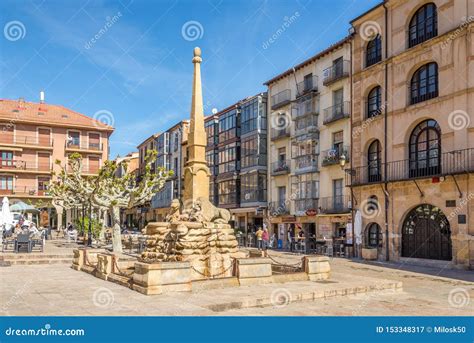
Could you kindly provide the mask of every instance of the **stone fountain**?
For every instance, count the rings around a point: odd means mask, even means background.
[[[202,61],[200,48],[195,48],[193,57],[194,71],[192,99],[190,122],[190,130],[188,138],[188,158],[184,170],[184,193],[181,201],[177,199],[173,200],[165,222],[153,222],[148,224],[143,231],[147,237],[145,250],[141,256],[141,261],[146,263],[163,262],[189,262],[193,272],[193,279],[200,279],[232,276],[234,259],[246,257],[244,253],[238,251],[238,245],[233,229],[229,224],[230,214],[228,210],[215,207],[209,200],[209,184],[210,172],[205,158],[206,138],[204,119],[200,66]]]

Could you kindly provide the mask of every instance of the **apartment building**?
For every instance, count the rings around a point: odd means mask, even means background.
[[[472,268],[474,264],[474,209],[471,201],[474,197],[474,77],[474,46],[474,6],[471,0],[436,0],[431,2],[418,0],[387,0],[352,21],[355,33],[353,44],[353,71],[352,166],[350,171],[355,210],[360,213],[362,254],[370,258],[370,251],[376,251],[372,258],[466,268]]]
[[[49,226],[56,227],[64,225],[62,208],[54,208],[47,190],[54,173],[59,173],[60,169],[54,162],[59,159],[62,165],[67,165],[68,156],[73,153],[80,153],[83,157],[83,174],[95,174],[109,155],[109,138],[114,129],[109,126],[84,115],[62,106],[45,103],[43,99],[39,103],[29,102],[21,98],[17,100],[0,99],[0,194],[9,198],[11,203],[22,201],[43,209],[48,213],[48,219],[41,222],[49,222]],[[65,215],[65,220],[70,222],[72,214],[68,210]],[[41,98],[45,98],[43,92]]]
[[[174,174],[165,184],[163,188],[151,199],[151,208],[154,214],[153,220],[159,221],[163,221],[170,208],[171,201],[174,199],[180,199],[183,191],[184,179],[184,175],[183,170],[186,157],[186,152],[187,138],[189,130],[189,121],[187,120],[178,123],[166,131],[160,134],[156,139],[157,154],[156,167],[163,168],[168,171],[172,170]]]
[[[230,210],[235,227],[245,233],[254,231],[256,227],[262,226],[267,204],[266,195],[267,180],[266,176],[267,162],[267,97],[265,92],[240,101],[217,113],[206,118],[205,123],[207,138],[206,158],[211,171],[210,188],[210,200],[217,206]]]
[[[288,230],[303,229],[307,238],[312,237],[330,240],[335,239],[343,245],[350,234],[347,225],[351,221],[350,208],[350,191],[345,186],[345,172],[340,166],[342,162],[346,167],[350,164],[350,85],[350,63],[351,54],[349,36],[307,60],[267,81],[268,91],[270,101],[268,105],[270,138],[268,142],[269,162],[268,175],[269,224],[273,232],[286,244]]]
[[[132,177],[136,178],[138,177],[139,163],[139,152],[132,152],[123,157],[118,157],[114,160],[118,166],[115,176],[118,177],[122,177],[128,174],[132,174]],[[130,228],[134,227],[134,221],[136,216],[135,209],[121,209],[121,213],[120,218],[125,227]],[[126,164],[127,168],[124,168]]]

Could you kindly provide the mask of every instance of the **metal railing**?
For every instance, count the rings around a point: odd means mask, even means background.
[[[297,83],[297,96],[301,96],[309,92],[318,90],[318,78],[315,74],[313,76],[309,78],[305,78],[304,81]]]
[[[98,174],[100,168],[98,167],[96,167],[82,166],[81,171],[84,174]],[[68,165],[67,164],[66,169],[68,172],[72,172],[72,170],[70,166]]]
[[[316,98],[312,97],[306,100],[297,102],[292,105],[292,119],[295,120],[308,115],[315,115],[319,114],[319,104]]]
[[[24,186],[25,187],[18,186],[13,189],[0,189],[0,195],[23,196],[50,196],[47,190],[38,190],[37,188]]]
[[[291,91],[290,89],[286,89],[276,94],[271,97],[271,107],[272,109],[276,109],[287,104],[291,102]]]
[[[324,119],[323,123],[326,124],[342,119],[350,117],[350,113],[351,109],[350,101],[344,101],[344,102],[334,105],[323,110],[324,115]]]
[[[290,127],[285,127],[283,128],[272,128],[271,131],[271,140],[276,140],[282,138],[291,136],[290,135]]]
[[[271,164],[271,169],[272,175],[276,175],[285,174],[289,173],[290,171],[291,160],[284,160],[280,161],[274,162]]]
[[[276,201],[274,202],[270,202],[268,205],[269,212],[271,216],[275,216],[288,214],[290,213],[289,204],[286,203],[288,202],[282,201]]]
[[[256,189],[248,191],[241,190],[242,194],[241,195],[241,203],[263,202],[266,202],[266,190],[264,189]]]
[[[0,133],[0,144],[7,144],[28,145],[46,147],[53,147],[53,139],[47,138],[37,137],[33,136],[27,136],[8,134]]]
[[[48,171],[48,172],[52,170],[52,163],[40,163],[18,160],[0,159],[0,170],[23,171]]]
[[[295,206],[295,212],[300,213],[305,213],[309,210],[318,210],[318,199],[310,198],[305,198],[303,199],[296,199],[294,200]]]
[[[331,213],[345,213],[350,212],[351,207],[350,196],[344,196],[329,197],[319,198],[319,209],[320,213],[328,214]]]
[[[334,65],[328,68],[323,71],[324,78],[323,79],[323,85],[327,85],[340,79],[348,76],[349,75],[350,67],[350,63],[347,59],[341,62],[343,63],[332,64]]]
[[[348,146],[344,146],[340,148],[335,148],[323,151],[321,154],[322,162],[322,166],[326,166],[330,165],[339,164],[340,158],[344,155],[346,162],[348,162],[350,158],[349,151],[350,151]]]
[[[407,159],[385,163],[380,163],[380,167],[372,168],[365,166],[353,168],[351,172],[352,185],[358,185],[381,182],[385,181],[384,175],[385,167],[387,168],[387,176],[386,181],[390,182],[407,180],[415,178],[426,178],[447,175],[474,172],[474,147],[468,149],[456,150],[444,153],[439,156],[434,156],[429,158],[414,160]]]
[[[90,150],[99,151],[103,150],[103,145],[98,143],[94,143],[76,142],[71,141],[73,142],[66,142],[65,144],[65,148],[67,149],[71,149]]]

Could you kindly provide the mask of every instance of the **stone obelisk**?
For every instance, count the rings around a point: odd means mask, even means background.
[[[182,199],[185,207],[190,206],[200,197],[209,199],[209,182],[210,172],[205,158],[206,140],[206,134],[204,126],[204,120],[203,103],[201,79],[201,49],[197,46],[194,50],[194,56],[192,61],[194,65],[193,87],[190,120],[190,129],[188,137],[188,159],[185,165],[184,172],[184,191]]]

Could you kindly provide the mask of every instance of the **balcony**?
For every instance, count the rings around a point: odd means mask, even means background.
[[[36,137],[34,131],[31,136],[14,135],[0,134],[0,145],[7,146],[15,146],[31,148],[51,150],[53,147],[53,139],[46,137]]]
[[[310,92],[317,92],[318,90],[318,77],[314,75],[314,76],[307,78],[304,79],[304,81],[297,83],[297,97],[303,96],[304,95]]]
[[[405,181],[415,179],[436,177],[449,175],[469,173],[474,172],[474,148],[444,152],[439,157],[434,157],[430,159],[420,159],[417,161],[411,161],[408,159],[390,162],[385,164],[383,163],[380,164],[380,173],[376,173],[372,167],[370,175],[368,166],[359,167],[352,169],[352,186],[356,186],[386,181],[383,178],[385,167],[387,168],[387,182]]]
[[[290,88],[280,92],[276,94],[271,97],[271,109],[274,110],[286,105],[290,103],[291,101],[291,92]]]
[[[295,204],[295,211],[297,215],[307,215],[309,211],[317,211],[318,209],[318,199],[310,198],[304,198],[300,199],[296,199],[294,200]]]
[[[301,155],[303,156],[299,156],[295,157],[295,173],[303,173],[314,172],[318,170],[318,156],[316,155]]]
[[[70,142],[66,142],[65,145],[65,149],[66,151],[85,152],[102,154],[103,150],[103,145],[98,143],[89,143],[77,142],[74,141]]]
[[[350,61],[345,60],[340,63],[337,63],[323,71],[324,78],[323,79],[323,86],[327,86],[339,80],[348,76],[349,76],[350,68]]]
[[[272,128],[271,131],[271,139],[272,141],[284,138],[290,136],[290,127],[287,127],[283,128]]]
[[[325,197],[319,199],[319,212],[325,214],[335,214],[346,213],[350,212],[351,208],[350,196],[338,196],[334,197]]]
[[[347,163],[349,160],[349,147],[347,146],[342,146],[344,147],[335,148],[323,151],[321,154],[322,158],[322,166],[328,166],[332,165],[339,164],[340,158],[340,157],[344,155]]]
[[[0,159],[0,172],[22,173],[45,174],[50,174],[52,171],[52,163],[40,163],[18,160]]]
[[[271,171],[272,175],[281,175],[288,174],[290,171],[291,160],[281,160],[283,161],[279,161],[272,163],[271,167]]]
[[[269,205],[269,212],[271,216],[276,216],[289,214],[290,212],[288,205],[284,200],[280,201],[271,202],[267,205]]]
[[[378,166],[376,165],[370,168],[367,166],[353,168],[346,176],[346,186],[354,185],[353,186],[365,184],[382,182],[384,173],[384,166],[381,162]]]
[[[260,202],[266,202],[266,190],[264,189],[254,189],[256,190],[247,191],[243,191],[242,189],[241,200],[241,204]]]
[[[323,110],[324,115],[324,119],[323,124],[327,125],[328,124],[336,121],[342,119],[351,117],[350,116],[351,108],[350,101],[345,101],[343,102],[330,107]]]
[[[293,104],[292,107],[292,120],[296,120],[309,115],[318,115],[319,113],[319,104],[316,98],[314,97],[308,97],[310,98],[303,100],[305,101],[299,101]]]
[[[7,196],[15,198],[45,198],[50,197],[50,196],[47,191],[48,190],[38,190],[37,188],[24,186],[24,187],[20,186],[18,186],[13,189],[0,189],[0,195],[3,196]]]
[[[95,167],[91,167],[83,165],[81,171],[83,175],[97,175],[100,169],[101,168]],[[68,164],[66,167],[66,171],[68,172],[72,172],[72,170],[70,166]]]

